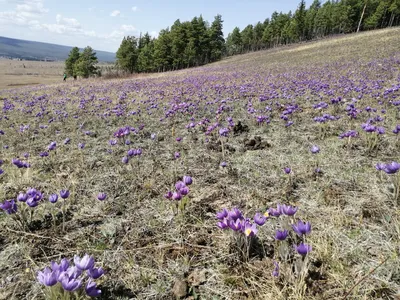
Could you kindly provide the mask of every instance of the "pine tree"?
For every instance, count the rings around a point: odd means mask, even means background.
[[[95,65],[99,62],[98,61],[96,54],[93,49],[89,46],[88,46],[84,48],[82,53],[80,54],[79,58],[74,65],[74,72],[76,72],[76,75],[80,76],[84,78],[87,78],[93,75],[97,74],[98,69]]]
[[[227,42],[228,54],[231,55],[241,53],[243,48],[242,39],[240,31],[241,30],[237,27],[235,27],[232,32],[228,35]]]
[[[154,41],[154,66],[156,70],[161,71],[166,71],[172,69],[172,54],[171,56],[172,47],[171,49],[172,39],[171,34],[168,28],[160,31],[158,38]]]
[[[301,0],[297,9],[294,16],[294,20],[297,21],[291,26],[295,26],[295,30],[294,30],[296,35],[295,39],[299,39],[300,41],[304,39],[306,34],[306,13],[307,15],[306,5],[304,0]]]
[[[117,61],[116,62],[117,66],[118,66],[122,69],[132,74],[136,69],[137,65],[138,52],[137,47],[137,41],[135,37],[131,36],[126,36],[128,37],[124,37],[118,50],[116,54]]]
[[[70,76],[74,78],[75,80],[77,77],[77,75],[75,71],[74,66],[79,59],[80,55],[78,46],[71,49],[71,50],[68,57],[65,62],[65,72],[67,76]]]
[[[208,55],[209,59],[211,62],[219,60],[222,56],[224,51],[225,44],[225,40],[223,34],[223,23],[222,16],[220,15],[216,15],[212,23],[210,28],[208,29],[209,43]]]

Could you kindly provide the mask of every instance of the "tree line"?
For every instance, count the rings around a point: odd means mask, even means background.
[[[147,32],[137,38],[133,36],[124,37],[120,46],[116,54],[118,66],[131,73],[136,72],[149,72],[174,70],[201,65],[221,59],[224,53],[225,45],[225,41],[223,35],[223,21],[221,16],[217,15],[211,25],[201,17],[194,17],[191,21],[181,22],[178,18],[171,27],[161,30],[157,38],[151,38]]]
[[[301,0],[294,12],[290,11],[286,13],[276,11],[268,18],[255,24],[250,24],[241,30],[237,26],[224,40],[222,15],[217,15],[211,24],[203,19],[201,15],[189,21],[181,22],[178,18],[172,26],[160,31],[157,38],[152,38],[147,32],[139,37],[131,36],[124,37],[116,54],[118,68],[130,73],[138,72],[161,72],[198,66],[217,61],[226,56],[233,55],[266,49],[282,45],[312,40],[335,34],[343,34],[361,31],[370,30],[400,25],[400,0],[328,0],[322,4],[320,0],[314,0],[307,9],[305,0]],[[66,62],[66,68],[68,76],[89,76],[95,72],[93,61],[97,61],[88,50],[79,55],[79,48],[74,48]]]
[[[320,0],[314,0],[307,9],[305,0],[301,0],[295,12],[273,12],[270,18],[266,18],[263,22],[258,22],[254,25],[249,24],[242,31],[236,26],[225,41],[222,30],[223,26],[222,16],[218,15],[210,25],[201,16],[194,18],[190,21],[182,22],[178,19],[171,27],[160,31],[158,38],[150,38],[148,33],[138,38],[130,36],[124,38],[117,52],[117,64],[123,69],[131,73],[138,72],[166,71],[201,65],[221,59],[222,57],[270,48],[282,45],[311,40],[335,34],[342,34],[388,27],[400,25],[400,0],[331,0],[322,4]]]
[[[295,12],[281,13],[273,12],[270,18],[265,19],[263,22],[259,22],[254,25],[249,24],[242,31],[237,27],[228,35],[225,47],[225,55],[232,55],[274,47],[282,45],[305,41],[312,40],[335,34],[343,34],[367,30],[370,30],[400,25],[400,0],[337,0],[327,1],[323,4],[318,0],[314,0],[308,9],[306,7],[306,2],[301,0]]]

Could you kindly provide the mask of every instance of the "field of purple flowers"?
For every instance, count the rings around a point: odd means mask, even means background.
[[[400,291],[400,171],[400,29],[390,29],[238,56],[204,67],[125,80],[84,80],[64,84],[0,91],[0,141],[0,299],[143,299],[394,299]]]

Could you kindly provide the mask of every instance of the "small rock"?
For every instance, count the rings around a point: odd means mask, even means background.
[[[176,280],[174,286],[172,290],[173,293],[176,298],[182,298],[186,296],[187,295],[187,291],[188,287],[187,282],[183,280]]]
[[[198,286],[206,281],[206,271],[204,270],[194,270],[188,277],[188,281],[191,285],[192,286]]]

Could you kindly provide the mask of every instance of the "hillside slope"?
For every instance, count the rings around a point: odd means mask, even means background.
[[[64,60],[67,58],[70,51],[72,47],[54,44],[23,40],[4,37],[0,37],[0,56],[30,60]],[[104,51],[100,51],[96,50],[97,56],[100,62],[111,62],[115,61],[115,53],[108,52]]]

